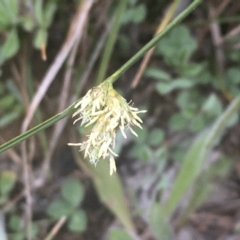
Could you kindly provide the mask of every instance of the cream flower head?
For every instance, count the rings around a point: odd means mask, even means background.
[[[81,143],[70,143],[67,145],[80,146],[80,151],[84,151],[84,158],[88,157],[91,163],[96,165],[99,159],[108,159],[110,164],[110,175],[117,171],[114,157],[119,156],[114,151],[117,130],[120,129],[124,139],[126,135],[123,129],[128,128],[136,137],[137,135],[132,128],[132,126],[136,126],[142,129],[141,125],[142,121],[138,116],[138,113],[147,112],[144,110],[140,111],[140,110],[129,105],[124,98],[113,89],[112,82],[106,81],[98,86],[88,91],[86,95],[75,104],[76,111],[72,117],[79,116],[74,122],[75,123],[81,120],[81,125],[86,127],[91,125],[92,129],[90,133],[87,137],[87,140]]]

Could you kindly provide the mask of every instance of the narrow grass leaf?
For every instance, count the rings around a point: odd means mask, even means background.
[[[175,182],[170,196],[166,205],[165,211],[168,217],[170,216],[183,196],[186,191],[194,182],[202,171],[205,162],[207,158],[207,155],[212,147],[214,146],[222,134],[229,120],[238,110],[240,106],[240,96],[238,96],[229,106],[221,116],[217,120],[213,126],[209,131],[202,134],[197,138],[183,159],[183,163],[180,170]]]

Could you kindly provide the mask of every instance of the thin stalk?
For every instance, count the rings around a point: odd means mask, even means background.
[[[200,4],[202,0],[196,0],[191,4],[190,4],[186,10],[185,10],[175,18],[172,22],[167,25],[165,29],[164,29],[157,35],[148,43],[142,48],[131,58],[120,68],[113,74],[105,80],[108,81],[109,81],[113,83],[122,75],[138,60],[149,50],[157,44],[161,38],[162,38],[175,26],[179,23],[193,11],[196,6]]]
[[[109,36],[106,42],[106,43],[102,57],[97,78],[96,83],[96,85],[98,85],[104,80],[109,63],[112,53],[114,45],[116,41],[119,29],[120,29],[121,23],[121,18],[125,10],[128,0],[120,0],[116,11],[114,14],[114,19],[113,24],[109,33]]]
[[[74,107],[75,103],[73,104],[62,112],[56,115],[40,124],[21,134],[5,143],[0,146],[0,153],[5,151],[19,143],[29,138],[39,132],[54,124],[60,120],[71,114],[76,110]]]
[[[112,75],[105,80],[105,81],[109,81],[113,83],[127,70],[142,56],[150,49],[155,45],[156,45],[161,38],[167,33],[177,24],[181,21],[192,11],[193,11],[196,6],[200,4],[202,0],[195,0],[192,4],[177,17],[159,34],[155,37],[139,51],[129,60],[118,70]],[[24,133],[5,143],[0,146],[0,153],[7,150],[8,149],[25,140],[39,132],[43,130],[52,125],[58,121],[73,113],[75,110],[74,106],[75,104],[74,102],[72,105],[62,112],[56,115],[42,123],[29,130]]]

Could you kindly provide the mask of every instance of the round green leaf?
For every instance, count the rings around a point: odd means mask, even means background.
[[[132,21],[135,23],[139,23],[143,21],[145,19],[146,15],[146,8],[144,4],[141,4],[136,7],[134,9],[132,17]]]
[[[85,212],[82,210],[80,210],[76,212],[72,215],[68,224],[68,229],[71,231],[78,232],[82,232],[86,230],[87,224],[87,220]]]
[[[63,216],[70,216],[74,210],[74,208],[66,202],[64,200],[60,199],[59,200],[55,200],[55,201],[51,203],[47,210],[48,215],[52,217],[52,218],[57,220]]]
[[[84,196],[84,189],[83,187],[77,179],[71,178],[70,177],[63,185],[61,191],[61,193],[63,197],[71,206],[76,207],[80,204]]]

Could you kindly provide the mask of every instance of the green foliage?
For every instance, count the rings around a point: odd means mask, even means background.
[[[239,87],[240,81],[240,71],[238,67],[232,67],[227,70],[225,74],[225,78],[226,85],[229,91],[232,96],[238,96],[240,93]]]
[[[73,207],[65,201],[63,200],[65,199],[60,199],[53,201],[50,205],[47,210],[48,215],[50,215],[53,219],[57,220],[63,216],[67,216],[68,217],[72,215],[75,210],[75,208]]]
[[[18,28],[22,28],[28,32],[33,32],[35,36],[34,39],[34,47],[39,48],[46,45],[47,41],[47,31],[51,24],[56,10],[57,6],[53,1],[48,1],[44,7],[43,4],[43,0],[38,0],[34,1],[34,11],[32,12],[19,11],[20,8],[23,8],[25,3],[23,1],[11,0],[0,0],[0,31],[5,33],[5,40],[3,44],[0,48],[0,66],[7,60],[14,56],[18,51],[20,47],[20,39],[18,35]]]
[[[217,76],[212,76],[212,75],[204,62],[200,63],[191,63],[191,57],[196,49],[197,45],[196,41],[191,35],[187,27],[180,25],[175,28],[167,35],[164,38],[158,46],[156,52],[157,55],[162,55],[167,65],[173,68],[179,76],[174,78],[164,71],[155,67],[156,68],[149,68],[145,74],[146,76],[161,81],[156,83],[156,90],[159,94],[164,95],[178,91],[178,95],[176,101],[180,111],[173,114],[170,118],[170,126],[173,131],[181,131],[187,128],[192,132],[198,132],[209,126],[213,120],[220,116],[223,110],[223,107],[220,99],[215,93],[210,93],[209,95],[203,94],[199,91],[199,86],[208,84],[217,89],[221,88],[213,80],[218,79]],[[227,83],[227,89],[232,96],[236,96],[239,94],[238,85],[240,82],[238,69],[234,67],[226,71],[225,80]],[[232,124],[236,123],[238,118],[235,114],[232,119]]]
[[[157,201],[152,204],[149,221],[150,229],[156,239],[173,239],[173,234],[168,220],[187,190],[192,189],[187,207],[182,215],[181,221],[185,220],[190,212],[199,206],[213,188],[211,181],[214,176],[220,176],[229,170],[229,165],[220,158],[217,163],[205,169],[204,164],[210,151],[219,141],[223,132],[227,127],[232,126],[238,121],[237,106],[229,112],[224,112],[224,103],[218,77],[216,73],[207,68],[206,62],[192,62],[192,57],[197,47],[196,41],[191,35],[187,27],[180,25],[171,31],[157,47],[156,55],[164,58],[164,69],[172,69],[167,71],[156,67],[147,68],[144,76],[156,80],[156,91],[166,101],[170,100],[172,105],[170,116],[167,115],[164,127],[158,127],[161,121],[150,124],[149,130],[145,127],[143,131],[137,131],[136,145],[132,149],[131,156],[146,162],[153,160],[157,163],[157,173],[162,174],[167,158],[181,161],[182,163],[167,204],[163,206]],[[47,43],[48,29],[53,19],[56,8],[54,1],[35,0],[32,14],[26,14],[19,11],[21,1],[11,0],[1,0],[0,5],[0,28],[4,33],[4,41],[0,49],[0,65],[18,53],[22,39],[18,35],[20,28],[33,34],[33,44],[35,48],[40,48]],[[84,187],[75,179],[69,179],[62,185],[60,198],[52,202],[47,211],[50,217],[55,221],[64,216],[68,218],[67,227],[70,231],[81,232],[87,228],[87,220],[85,212],[79,208],[84,198]],[[126,228],[133,230],[133,224],[125,200],[120,180],[117,175],[109,178],[106,161],[96,169],[94,166],[89,166],[90,171],[101,201],[113,212]],[[21,101],[21,96],[16,88],[7,86],[9,81],[5,84],[0,83],[0,115],[0,127],[5,127],[21,115],[23,109],[18,105]],[[130,23],[137,24],[142,22],[146,16],[146,6],[138,0],[129,0],[129,6],[122,18],[122,24]],[[230,95],[236,98],[239,94],[240,72],[237,65],[227,70],[223,80]],[[19,240],[24,239],[23,220],[16,215],[12,215],[9,219],[10,239]],[[15,183],[14,176],[5,176],[0,178],[1,203],[5,203]],[[109,240],[133,239],[126,231],[118,229],[112,229],[109,234]],[[169,185],[169,180],[161,176],[157,185],[157,190],[165,189]],[[184,138],[177,142],[171,142],[173,134],[183,134]],[[239,64],[240,56],[236,51],[231,54],[231,59]],[[37,235],[37,227],[33,232],[33,238]],[[123,40],[127,45],[129,40],[126,36]],[[192,144],[193,135],[198,135]],[[211,125],[213,121],[216,121],[213,127]]]
[[[1,63],[6,60],[10,58],[16,54],[19,49],[19,40],[17,34],[17,30],[14,28],[12,28],[11,31],[8,32],[8,35],[3,45],[0,50],[1,50],[1,58],[0,63]]]
[[[135,238],[133,238],[125,231],[121,229],[111,229],[109,232],[109,240],[132,240]]]
[[[48,215],[55,220],[59,220],[62,216],[66,216],[68,218],[68,222],[67,226],[70,231],[79,232],[84,232],[87,226],[87,219],[84,211],[83,210],[79,210],[78,207],[81,203],[83,199],[84,195],[84,189],[83,187],[78,180],[73,178],[69,178],[69,179],[65,181],[61,188],[61,197],[50,204],[47,210]]]
[[[52,2],[49,2],[47,3],[45,9],[43,6],[43,1],[41,0],[36,0],[34,9],[37,22],[38,26],[38,29],[35,35],[34,41],[34,45],[35,47],[40,49],[41,47],[46,45],[47,39],[47,30],[51,24],[54,14],[56,10],[56,4]]]
[[[23,111],[23,108],[21,104],[21,96],[15,84],[14,84],[12,80],[8,80],[5,84],[1,83],[0,84],[0,129],[10,124],[15,120],[20,117]]]
[[[179,132],[185,137],[173,144],[167,146],[165,151],[171,159],[178,160],[181,164],[180,170],[175,181],[171,194],[167,202],[163,207],[161,203],[153,203],[150,218],[150,226],[156,238],[160,236],[165,239],[172,239],[172,233],[167,219],[169,219],[187,190],[191,189],[192,194],[188,199],[189,203],[179,218],[178,223],[180,225],[186,220],[190,213],[196,209],[206,198],[213,188],[212,179],[222,174],[219,170],[220,165],[225,173],[229,170],[229,165],[226,161],[222,161],[222,155],[215,163],[205,170],[204,165],[212,148],[218,144],[225,129],[236,124],[239,118],[237,111],[239,108],[239,94],[240,72],[237,66],[232,67],[227,70],[223,80],[229,95],[236,98],[225,112],[222,97],[219,93],[222,89],[219,77],[214,71],[210,71],[210,68],[205,61],[197,63],[191,61],[192,57],[197,48],[197,42],[191,35],[189,29],[183,25],[179,25],[166,35],[156,48],[156,55],[162,57],[164,61],[162,69],[155,65],[146,69],[145,76],[156,81],[156,92],[174,102],[177,109],[169,117],[169,121],[167,125],[171,133]],[[138,159],[147,161],[153,158],[151,142],[148,138],[149,134],[147,130],[141,133],[132,151],[132,155]],[[156,136],[159,135],[160,143],[164,140],[166,134],[157,133],[155,128]],[[197,137],[193,143],[191,138],[193,134],[197,134]],[[163,175],[159,181],[159,186],[164,178]],[[171,70],[166,71],[169,67]],[[214,125],[211,124],[215,121]]]
[[[159,240],[163,239],[166,240],[170,240],[174,239],[173,237],[173,233],[169,223],[167,222],[167,218],[165,218],[164,213],[163,215],[164,210],[161,206],[160,203],[157,202],[152,204],[149,221],[150,228],[156,239]]]
[[[81,185],[77,179],[75,179],[71,178],[73,179],[68,179],[63,185],[61,189],[61,192],[62,196],[71,206],[76,207],[82,202],[84,195],[84,189],[82,185]]]
[[[2,171],[0,174],[0,204],[2,204],[6,202],[8,200],[9,194],[13,188],[15,184],[17,176],[16,176],[15,172],[9,171]]]
[[[196,180],[193,185],[191,189],[190,198],[188,199],[188,203],[184,209],[183,213],[181,214],[182,216],[180,217],[178,225],[180,225],[184,224],[187,219],[187,218],[194,210],[198,208],[214,189],[216,187],[213,181],[215,179],[221,178],[225,177],[228,173],[232,164],[230,160],[226,157],[224,156],[220,156],[220,158],[215,161],[212,165],[207,168],[203,169],[201,174]]]
[[[185,65],[188,64],[191,56],[196,49],[197,45],[195,41],[191,36],[189,31],[186,27],[182,25],[179,25],[173,29],[161,42],[157,47],[156,52],[156,54],[162,54],[164,57],[165,61],[171,65],[172,66],[177,67],[177,68]]]
[[[85,212],[83,210],[79,210],[75,212],[74,212],[70,219],[68,224],[68,228],[70,231],[77,232],[82,232],[86,230],[87,226],[87,220]]]
[[[179,173],[177,177],[170,196],[167,203],[165,208],[167,215],[171,214],[187,189],[191,186],[203,170],[204,164],[207,158],[207,155],[212,147],[215,146],[222,134],[226,127],[229,120],[239,109],[240,105],[240,97],[237,97],[231,104],[227,109],[217,120],[211,129],[199,135],[197,139],[194,142],[191,147],[188,151],[185,156]]]
[[[148,67],[150,68],[147,68],[145,72],[145,76],[152,78],[156,80],[160,81],[164,80],[167,81],[171,80],[171,78],[170,74],[169,74],[163,70],[155,67],[156,68],[152,67]]]
[[[165,133],[162,129],[158,128],[154,128],[149,133],[146,128],[144,129],[136,129],[136,133],[138,134],[138,138],[134,140],[136,143],[131,152],[131,155],[136,158],[143,161],[149,161],[155,159],[159,161],[163,161],[167,156],[167,149],[163,146],[161,145],[165,137]]]
[[[145,5],[141,3],[142,4],[137,4],[137,1],[130,1],[129,4],[129,6],[122,16],[122,18],[121,20],[123,24],[131,23],[131,22],[135,24],[139,24],[140,23],[145,19],[147,11],[146,12],[146,7]]]
[[[14,214],[12,214],[9,219],[9,224],[8,224],[11,231],[11,233],[9,233],[9,239],[12,240],[24,240],[25,238],[24,225],[24,221],[18,216]],[[34,223],[32,224],[31,233],[31,237],[33,240],[36,239],[37,235],[39,231],[38,226]]]
[[[157,83],[156,88],[156,89],[161,95],[167,94],[173,91],[173,90],[180,89],[187,89],[192,87],[193,86],[193,82],[189,79],[185,78],[178,78],[180,79],[176,79],[170,82],[161,82]]]

